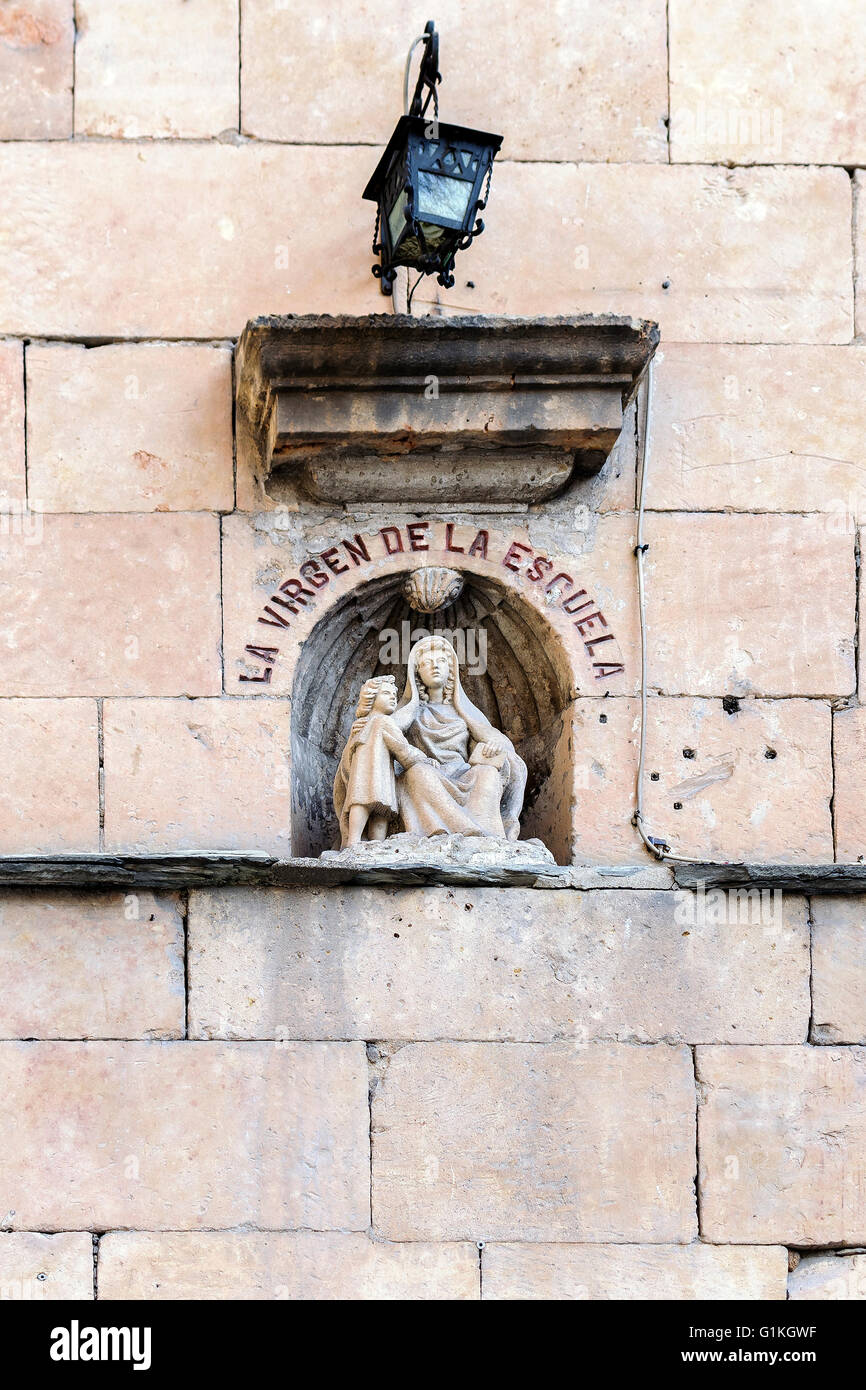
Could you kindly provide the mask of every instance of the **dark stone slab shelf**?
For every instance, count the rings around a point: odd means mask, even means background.
[[[222,884],[249,884],[268,881],[278,861],[265,853],[222,852],[211,854],[182,853],[131,855],[92,854],[0,856],[0,886],[151,888],[175,889]]]
[[[334,886],[351,883],[386,884],[406,886],[429,883],[482,884],[509,886],[568,886],[569,869],[553,866],[543,872],[511,867],[475,869],[414,864],[360,870],[323,863],[316,859],[279,860],[264,853],[175,854],[155,855],[81,855],[0,857],[0,886],[150,888],[167,889],[235,885],[292,886]]]
[[[781,890],[807,894],[866,894],[866,864],[760,864],[705,862],[669,865],[650,863],[634,866],[547,866],[542,870],[516,866],[485,867],[416,863],[358,869],[310,858],[279,859],[262,852],[225,852],[200,854],[0,856],[0,887],[178,889],[240,885],[323,887],[356,884],[395,886],[436,885],[529,887],[538,889],[657,888],[738,887]]]
[[[742,887],[762,889],[773,889],[806,894],[866,894],[866,864],[764,864],[701,862],[672,864],[677,887],[691,890],[701,884],[707,887]]]
[[[305,858],[280,860],[263,852],[225,852],[199,854],[0,856],[0,886],[44,888],[170,889],[240,885],[320,887],[359,884],[409,887],[417,885],[530,887],[535,889],[668,888],[673,883],[669,869],[652,863],[635,866],[545,866],[543,870],[523,866],[479,867],[412,862],[398,866],[381,866],[361,869]]]

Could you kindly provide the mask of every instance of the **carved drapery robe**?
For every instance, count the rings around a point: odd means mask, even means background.
[[[450,703],[435,704],[423,704],[407,733],[408,740],[438,766],[420,763],[406,770],[398,782],[398,799],[401,823],[405,831],[426,836],[439,832],[506,837],[500,809],[503,787],[502,773],[493,763],[470,764],[470,735],[465,721]]]
[[[394,761],[398,760],[405,767],[422,758],[424,754],[411,746],[391,716],[374,711],[364,719],[356,721],[341,757],[334,783],[334,802],[344,844],[348,835],[348,816],[352,805],[364,806],[373,815],[396,816],[398,806]]]

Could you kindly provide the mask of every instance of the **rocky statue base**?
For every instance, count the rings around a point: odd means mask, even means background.
[[[421,867],[428,869],[458,867],[481,871],[500,869],[544,871],[556,863],[553,856],[539,839],[513,841],[489,836],[467,836],[457,833],[443,833],[427,836],[399,833],[381,841],[366,841],[348,848],[323,852],[320,862],[347,868],[366,870],[379,867],[415,869]]]

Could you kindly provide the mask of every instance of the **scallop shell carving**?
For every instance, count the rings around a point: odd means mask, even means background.
[[[461,573],[451,568],[431,566],[418,568],[407,575],[403,584],[403,594],[413,610],[424,613],[433,613],[445,608],[454,602],[462,592],[464,581]]]

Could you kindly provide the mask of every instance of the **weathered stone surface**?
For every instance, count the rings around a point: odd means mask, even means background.
[[[36,533],[12,537],[0,554],[3,600],[0,609],[0,642],[4,651],[0,687],[4,695],[199,695],[219,692],[220,592],[218,520],[210,515],[44,516]]]
[[[385,1038],[389,1040],[458,1039],[535,1041],[610,1039],[623,1042],[671,1041],[804,1042],[809,1020],[809,940],[804,900],[790,898],[762,923],[753,900],[729,898],[724,922],[711,921],[693,895],[621,890],[540,893],[523,889],[442,889],[238,890],[192,892],[189,911],[189,1027],[194,1038]]]
[[[866,898],[822,896],[812,899],[812,1041],[819,1043],[866,1043]]]
[[[530,27],[517,0],[508,0],[497,12],[497,25],[503,33],[520,32],[520,44],[491,44],[490,20],[482,9],[468,9],[458,0],[441,0],[436,16],[446,83],[440,97],[442,119],[505,133],[504,155],[517,159],[667,160],[664,120],[667,110],[665,12],[662,0],[651,0],[638,9],[621,0],[597,9],[587,0],[537,11]],[[242,106],[244,131],[262,138],[306,142],[385,143],[400,112],[399,91],[408,45],[424,25],[408,19],[405,7],[392,0],[378,6],[374,25],[365,9],[319,12],[270,0],[246,0],[242,7]],[[532,71],[533,101],[525,101],[526,73]],[[327,62],[310,64],[309,53],[327,54]],[[574,103],[580,104],[580,122],[569,119]],[[415,51],[411,81],[415,84],[420,49]],[[359,50],[366,56],[361,67],[356,61]]]
[[[863,170],[854,173],[853,186],[855,214],[854,225],[854,242],[856,265],[863,266],[866,252],[866,202],[863,197],[864,183]],[[855,330],[858,335],[866,333],[866,302],[862,281],[859,277],[855,286],[856,295],[855,304]]]
[[[656,356],[651,455],[647,485],[647,504],[654,509],[826,512],[826,529],[841,549],[866,514],[866,452],[863,442],[866,419],[866,350],[862,347],[773,346],[668,343]]]
[[[866,708],[856,707],[835,712],[833,718],[834,797],[833,801],[836,851],[836,858],[841,862],[863,863],[866,859],[866,800],[863,795],[862,770],[866,756]]]
[[[649,682],[664,693],[705,695],[844,696],[854,691],[855,570],[853,541],[841,544],[823,516],[693,515],[648,516],[646,530],[647,615],[650,633]]]
[[[866,1098],[866,1051],[859,1048],[776,1047],[726,1047],[699,1048],[696,1059],[700,1098],[699,1135],[702,1235],[710,1241],[818,1245],[840,1242],[866,1244],[866,1177],[864,1105]]]
[[[1,699],[0,704],[0,735],[4,752],[4,773],[0,786],[0,852],[7,854],[31,854],[98,850],[99,841],[98,741],[96,703],[85,699],[55,699],[27,700]]]
[[[105,811],[105,848],[110,851],[258,849],[287,855],[290,841],[289,703],[275,700],[152,700],[106,701],[104,711]]]
[[[407,1044],[392,1055],[373,1100],[373,1228],[392,1239],[465,1239],[689,1242],[694,1236],[694,1091],[691,1058],[687,1048],[558,1044],[546,1045],[443,1042]]]
[[[674,853],[692,858],[791,862],[832,860],[833,848],[829,809],[832,792],[829,706],[817,701],[794,700],[778,701],[743,700],[737,712],[728,715],[720,700],[651,698],[648,703],[647,752],[644,790],[644,830],[667,841]],[[613,699],[603,702],[579,699],[572,708],[572,740],[574,751],[574,857],[579,861],[628,863],[644,852],[632,823],[641,711],[637,700]]]
[[[851,1254],[841,1251],[803,1256],[788,1277],[788,1300],[818,1300],[859,1301],[866,1300],[866,1255],[862,1252]]]
[[[555,863],[551,854],[541,842],[535,839],[512,841],[494,837],[444,833],[429,837],[413,834],[396,833],[381,841],[365,841],[338,851],[324,850],[320,858],[324,864],[363,872],[377,869],[422,866],[433,871],[460,866],[477,870],[480,878],[488,871],[525,869],[528,873],[543,874],[552,869]]]
[[[861,563],[859,570],[858,646],[858,692],[866,691],[866,643],[863,632],[864,621],[861,615],[866,612],[863,605],[866,600],[866,575],[864,575],[864,567]],[[863,552],[862,548],[866,540],[866,532],[862,527],[859,533],[860,552],[862,557]],[[841,544],[845,544],[844,540]]]
[[[27,1301],[89,1300],[93,1298],[93,1257],[91,1236],[88,1232],[53,1234],[3,1231],[0,1235],[0,1301]]]
[[[0,344],[0,514],[7,528],[5,535],[13,530],[16,523],[20,526],[24,523],[20,513],[26,495],[25,462],[23,349],[21,343],[3,340]]]
[[[0,331],[67,337],[237,337],[249,317],[276,312],[380,311],[386,304],[371,273],[372,208],[359,197],[372,164],[372,150],[161,141],[145,144],[94,140],[69,146],[23,145],[0,148],[0,180],[4,189],[0,228],[5,238],[7,272],[0,283]]]
[[[829,11],[806,0],[775,0],[755,8],[748,0],[735,0],[721,8],[709,0],[671,0],[669,11],[671,131],[671,158],[695,162],[857,164],[866,160],[866,104],[859,55],[866,41],[866,16],[858,0],[839,0]]]
[[[495,167],[484,234],[458,264],[458,281],[450,295],[454,303],[492,313],[535,314],[579,311],[627,313],[659,322],[663,341],[848,342],[852,334],[850,182],[844,169],[716,169],[698,166],[503,163]],[[434,284],[420,285],[412,306],[419,311],[434,297]],[[464,288],[468,276],[476,289]]]
[[[72,134],[73,47],[74,43],[73,0],[26,0],[21,5],[6,0],[0,11],[0,140],[64,139]]]
[[[641,862],[629,865],[605,865],[573,866],[567,870],[569,886],[583,890],[612,888],[629,889],[663,889],[676,887],[672,867],[647,854]],[[538,880],[536,886],[543,886]]]
[[[449,499],[450,507],[534,504],[561,494],[574,476],[598,473],[617,442],[639,380],[658,343],[658,328],[649,322],[615,316],[578,316],[519,320],[500,316],[418,316],[380,313],[363,316],[271,316],[248,323],[238,345],[236,366],[238,414],[247,421],[263,468],[275,497],[288,485],[305,497],[333,503],[388,502],[407,507]]]
[[[169,1233],[110,1232],[100,1240],[99,1263],[100,1298],[158,1300],[208,1299],[253,1300],[477,1300],[479,1296],[479,1265],[477,1248],[471,1244],[389,1243],[371,1239],[365,1234],[302,1232],[223,1232]]]
[[[370,148],[258,145],[86,142],[72,146],[9,144],[0,153],[7,274],[0,285],[0,332],[50,336],[234,336],[256,314],[379,311],[386,305],[370,272],[373,209],[358,196],[376,161]],[[459,281],[442,299],[459,311],[514,314],[617,313],[659,321],[664,340],[847,342],[852,333],[851,187],[845,170],[796,168],[736,170],[654,164],[546,164],[517,162],[496,167],[485,233],[458,264]],[[430,281],[416,295],[417,310],[441,291]],[[155,228],[171,225],[171,256]],[[116,222],[125,230],[106,246],[106,229]]]
[[[117,344],[88,349],[71,343],[28,347],[28,474],[32,507],[52,512],[87,512],[232,510],[232,454],[231,351],[185,344]]]
[[[635,401],[624,413],[622,430],[612,451],[598,472],[581,477],[574,477],[567,491],[568,502],[563,498],[562,506],[569,505],[575,519],[588,510],[599,513],[633,509],[635,486]],[[265,464],[242,409],[238,409],[235,423],[236,451],[236,510],[257,513],[293,509],[304,495],[300,477],[291,470],[282,469],[268,477],[265,491]],[[477,511],[488,512],[487,500],[467,504]],[[487,476],[491,476],[492,468],[487,464]]]
[[[136,0],[86,0],[79,13],[75,76],[75,134],[133,138],[150,137],[194,138],[217,134],[238,124],[238,0],[208,0],[205,4],[171,0],[150,0],[145,24]]]
[[[863,895],[866,891],[866,866],[826,862],[813,864],[780,863],[762,864],[728,861],[690,860],[671,864],[671,870],[675,870],[675,887],[694,889],[702,885],[705,890],[712,886],[775,889],[798,895],[841,894]],[[246,883],[261,880],[246,879]]]
[[[1,1186],[17,1227],[48,1230],[132,1228],[181,1230],[248,1225],[261,1228],[366,1229],[369,1222],[367,1074],[362,1044],[326,1043],[275,1046],[131,1042],[0,1043],[0,1106],[6,1138],[0,1160]]]
[[[0,975],[5,983],[0,999],[0,1038],[91,1038],[182,1037],[185,1002],[183,924],[177,900],[146,893],[116,894],[31,893],[6,891],[0,892]]]
[[[625,1245],[509,1244],[487,1243],[482,1254],[484,1300],[784,1300],[786,1296],[787,1250],[777,1246],[758,1247],[714,1246],[698,1243],[690,1245]]]

